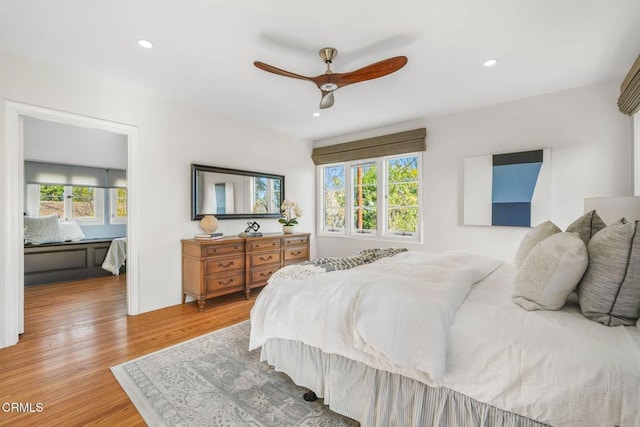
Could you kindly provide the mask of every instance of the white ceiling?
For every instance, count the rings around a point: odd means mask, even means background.
[[[0,49],[109,79],[216,113],[313,140],[399,122],[448,113],[622,77],[640,52],[640,0],[353,0],[312,2],[299,0],[0,0]],[[320,93],[312,83],[273,75],[253,67],[255,59],[295,73],[312,76],[324,73],[324,65],[316,52],[327,45],[341,51],[333,66],[335,72],[347,72],[391,56],[406,55],[410,62],[400,71],[382,78],[345,87],[335,92],[336,104],[315,119],[311,114],[319,109]],[[145,51],[135,43],[140,37],[154,41],[155,49]],[[497,66],[489,69],[481,65],[490,56],[501,59]]]

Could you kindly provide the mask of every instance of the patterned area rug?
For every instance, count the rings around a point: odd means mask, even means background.
[[[277,372],[266,364],[259,361],[260,348],[251,352],[247,351],[250,325],[247,321],[142,357],[111,368],[113,373],[148,425],[193,426],[359,426],[357,422],[332,412],[320,399],[314,402],[305,402],[302,397],[306,389],[297,386],[284,374]]]

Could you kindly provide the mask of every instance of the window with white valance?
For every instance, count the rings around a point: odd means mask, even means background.
[[[26,200],[25,211],[29,216],[39,216],[55,214],[59,217],[77,221],[85,225],[96,225],[126,223],[127,212],[126,193],[127,180],[125,170],[50,163],[43,162],[25,161]]]

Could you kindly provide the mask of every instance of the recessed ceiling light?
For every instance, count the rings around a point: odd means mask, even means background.
[[[136,42],[138,42],[139,46],[144,47],[142,48],[150,49],[154,46],[152,42],[148,40],[144,39],[140,39]]]
[[[316,112],[312,113],[313,117],[318,117],[320,116],[320,112]]]
[[[491,67],[497,64],[498,60],[499,59],[494,58],[486,60],[483,64],[486,67]]]

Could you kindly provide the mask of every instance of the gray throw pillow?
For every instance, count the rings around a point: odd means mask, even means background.
[[[573,222],[566,230],[568,232],[578,233],[585,244],[588,245],[591,238],[599,231],[605,228],[606,225],[596,212],[595,210],[591,210]]]
[[[598,232],[591,240],[588,246],[589,258],[589,265],[585,274],[578,287],[578,297],[583,314],[590,319],[608,326],[627,325],[634,325],[640,316],[640,222],[629,223],[612,225]]]
[[[525,235],[520,244],[516,253],[515,260],[516,267],[519,269],[524,262],[529,253],[533,248],[537,244],[553,234],[560,233],[562,230],[550,221],[546,221],[533,228]]]
[[[58,242],[63,242],[63,237],[61,232],[57,215],[53,214],[48,216],[40,217],[23,217],[25,227],[24,234],[24,240],[33,244],[38,244]]]

